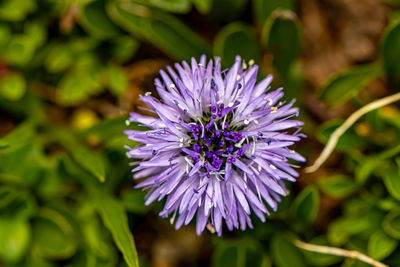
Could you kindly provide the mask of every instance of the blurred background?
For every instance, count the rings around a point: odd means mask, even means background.
[[[303,251],[292,244],[293,237],[307,242],[359,251],[391,266],[400,266],[400,105],[394,104],[371,112],[364,116],[341,137],[335,151],[319,170],[309,174],[302,171],[297,183],[290,185],[291,194],[280,203],[278,211],[264,223],[254,218],[254,230],[227,232],[220,238],[206,231],[198,238],[192,224],[176,232],[170,222],[158,217],[162,202],[145,208],[143,199],[145,192],[135,190],[124,145],[136,146],[123,135],[125,129],[138,129],[137,124],[125,125],[128,112],[136,110],[141,104],[137,97],[147,91],[154,91],[153,81],[160,69],[179,61],[205,54],[210,57],[220,55],[226,68],[233,63],[236,53],[260,66],[260,78],[270,73],[275,76],[273,87],[284,86],[286,99],[296,98],[301,111],[300,118],[306,123],[302,130],[308,137],[294,148],[308,159],[307,165],[312,165],[332,132],[354,111],[372,101],[400,91],[400,0],[21,0],[0,0],[0,266],[137,266],[171,267],[176,266],[277,266],[281,267],[306,266],[369,266],[359,261]]]

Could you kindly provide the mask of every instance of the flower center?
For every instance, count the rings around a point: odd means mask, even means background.
[[[191,142],[192,146],[191,148],[194,153],[188,154],[191,156],[195,163],[201,162],[201,171],[208,177],[210,177],[210,173],[216,173],[220,172],[224,169],[226,162],[230,163],[235,162],[236,159],[243,156],[245,151],[248,147],[248,145],[242,146],[245,140],[242,133],[240,131],[242,127],[238,127],[230,124],[233,109],[240,103],[238,102],[234,103],[230,103],[226,108],[223,104],[211,106],[211,114],[206,114],[201,121],[190,123],[190,134],[192,138]]]

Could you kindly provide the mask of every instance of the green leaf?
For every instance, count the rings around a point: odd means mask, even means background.
[[[23,192],[17,192],[15,188],[5,187],[0,187],[0,218],[6,218],[16,220],[24,220],[28,219],[33,216],[36,212],[36,205],[35,201],[33,197],[27,193]]]
[[[398,200],[400,200],[400,177],[398,173],[393,170],[391,171],[385,172],[384,175],[383,180],[386,187],[391,196]]]
[[[202,14],[208,14],[211,10],[212,5],[213,1],[211,0],[191,0],[194,5],[198,11]]]
[[[262,43],[265,44],[268,50],[273,55],[272,63],[280,74],[284,77],[287,75],[290,66],[298,56],[301,48],[301,29],[296,14],[291,11],[285,10],[277,10],[272,14],[270,18],[265,24],[263,28]]]
[[[87,87],[82,86],[82,82],[85,83],[87,78],[83,75],[76,76],[74,72],[70,74],[65,74],[59,85],[59,89],[57,92],[57,99],[61,104],[66,105],[70,105],[77,104],[88,98],[90,94]]]
[[[121,37],[113,38],[111,52],[115,60],[121,63],[124,63],[130,60],[131,60],[132,56],[135,54],[139,47],[139,42],[135,39],[130,36],[119,36]]]
[[[17,1],[11,0],[5,0],[1,2],[0,7],[0,18],[1,20],[12,21],[20,21],[24,20],[27,15],[32,12],[36,9],[36,4],[34,0],[21,0]]]
[[[60,213],[55,210],[47,208],[42,208],[39,213],[39,216],[32,221],[32,232],[33,236],[32,245],[32,250],[46,258],[55,259],[62,259],[69,258],[75,251],[77,246],[76,239],[76,235],[70,222]]]
[[[317,215],[319,206],[319,197],[317,189],[312,185],[310,185],[305,188],[296,198],[293,204],[293,213],[296,218],[301,221],[310,222],[314,221]]]
[[[24,95],[26,91],[26,82],[24,76],[19,73],[14,72],[9,74],[8,74],[0,79],[0,94],[4,97],[9,100],[17,100],[21,99]]]
[[[126,90],[128,86],[128,81],[129,83],[125,70],[121,67],[119,66],[114,64],[110,64],[107,69],[108,73],[108,80],[109,86],[111,91],[114,95],[119,96]]]
[[[198,58],[203,54],[210,55],[210,47],[200,36],[175,17],[163,12],[147,8],[147,7],[131,3],[129,5],[124,2],[118,1],[108,3],[107,10],[110,16],[116,23],[129,32],[140,37],[144,38],[172,57],[177,60],[188,59],[192,57]]]
[[[242,23],[235,22],[230,24],[229,24],[220,30],[215,38],[214,47],[214,55],[221,56],[222,58],[223,65],[228,66],[233,64],[237,55],[240,55],[243,59],[248,61],[252,59],[257,63],[259,60],[260,56],[256,37],[251,28],[247,25]]]
[[[34,47],[38,47],[44,44],[46,40],[47,34],[46,29],[47,31],[46,26],[45,24],[38,21],[30,21],[24,25],[24,31],[26,35],[27,36],[32,40]]]
[[[77,141],[74,136],[60,128],[52,128],[48,130],[50,130],[52,137],[58,140],[68,151],[71,156],[80,166],[91,174],[99,180],[99,181],[104,182],[105,180],[105,170],[103,160],[101,155],[91,150]]]
[[[338,72],[334,76],[330,78],[326,84],[322,89],[320,94],[320,98],[326,101],[331,105],[338,106],[342,104],[356,95],[362,89],[372,81],[381,75],[383,70],[381,64],[373,63],[374,64],[356,66],[350,69]]]
[[[32,137],[34,133],[34,125],[30,122],[25,122],[21,124],[10,133],[7,136],[0,138],[0,150],[3,149],[8,148],[8,150],[12,149],[16,149],[22,146],[28,142],[32,140]]]
[[[28,187],[33,185],[39,180],[42,173],[42,168],[44,160],[44,157],[41,145],[33,138],[32,140],[27,142],[21,146],[16,146],[12,148],[8,149],[4,149],[5,156],[2,156],[0,162],[0,181],[5,182],[12,184],[20,185],[23,187]]]
[[[25,220],[17,220],[9,218],[0,218],[0,260],[7,262],[15,262],[19,260],[24,254],[28,247],[31,233],[29,225]]]
[[[138,126],[138,123],[129,123],[129,125],[126,124],[128,117],[126,116],[117,117],[106,119],[100,122],[84,132],[83,133],[86,138],[90,140],[90,139],[95,140],[102,143],[108,148],[117,148],[116,145],[124,152],[126,152],[124,145],[128,145],[132,147],[136,146],[138,143],[132,140],[128,140],[123,132],[126,130],[136,130],[143,131],[149,128]]]
[[[384,67],[388,76],[390,82],[394,87],[398,87],[400,84],[400,67],[398,63],[400,60],[400,50],[397,48],[400,47],[400,19],[395,22],[386,29],[382,39],[380,49]]]
[[[336,246],[341,246],[346,243],[349,239],[350,234],[346,231],[344,231],[342,226],[344,225],[345,227],[345,223],[341,220],[339,219],[330,224],[327,233],[327,238],[330,243]]]
[[[91,54],[85,54],[81,53],[73,68],[68,73],[64,75],[58,86],[57,95],[56,94],[57,99],[61,104],[66,105],[74,105],[78,104],[90,96],[100,92],[104,88],[101,74],[102,66],[98,59],[95,55]]]
[[[293,1],[291,0],[253,0],[252,9],[253,7],[253,15],[256,19],[256,20],[259,25],[263,25],[265,22],[276,9],[286,9],[293,10]]]
[[[17,195],[17,194],[16,190],[12,187],[4,185],[3,185],[1,186],[0,187],[0,210],[7,206],[8,205],[16,199]]]
[[[85,169],[95,176],[99,181],[104,182],[105,180],[105,170],[103,161],[100,155],[95,152],[90,150],[84,146],[80,145],[81,146],[76,146],[69,148],[72,158],[77,162]]]
[[[33,56],[36,48],[36,43],[34,39],[27,35],[17,34],[19,35],[14,35],[7,45],[4,52],[2,52],[2,57],[5,61],[11,65],[24,66],[29,63]]]
[[[104,236],[104,232],[101,226],[96,217],[90,215],[86,220],[82,222],[82,229],[85,239],[90,250],[95,254],[102,259],[109,259],[111,256],[111,250],[109,246],[111,242],[105,240]]]
[[[3,49],[7,44],[11,38],[11,31],[9,27],[7,27],[7,25],[0,24],[0,48]]]
[[[94,1],[84,6],[82,13],[79,17],[79,21],[85,30],[95,38],[104,39],[111,39],[116,37],[122,34],[122,32],[109,18],[106,12],[105,8],[104,1]]]
[[[388,236],[382,231],[378,230],[371,236],[368,242],[368,254],[373,258],[377,260],[381,260],[385,258],[391,254],[395,249],[397,247],[398,241]]]
[[[396,239],[400,239],[400,211],[398,210],[393,210],[385,217],[382,223],[382,226],[385,232],[390,236]]]
[[[57,44],[52,47],[49,52],[45,59],[44,64],[44,65],[49,72],[54,73],[61,72],[67,69],[73,63],[74,57],[74,56],[70,48],[66,45],[61,44]]]
[[[120,202],[118,201],[112,196],[107,193],[98,185],[92,183],[89,187],[93,202],[101,217],[105,225],[111,233],[115,242],[122,253],[124,257],[125,261],[129,267],[134,267],[138,266],[138,257],[135,246],[133,237],[130,231],[126,214]]]
[[[292,266],[300,267],[307,266],[304,257],[297,247],[294,246],[289,240],[282,236],[276,236],[272,241],[271,248],[272,252],[276,266],[281,267],[294,267]]]
[[[358,182],[362,184],[366,182],[366,181],[373,173],[376,168],[382,164],[382,160],[378,159],[375,157],[369,157],[367,158],[362,160],[357,166],[355,172],[355,177],[357,181]]]
[[[318,184],[321,190],[326,194],[333,197],[341,198],[346,197],[356,192],[359,188],[359,186],[355,181],[348,177],[344,175],[336,175],[334,176],[328,177],[318,180]]]
[[[342,217],[336,220],[332,223],[329,226],[327,234],[328,241],[332,244],[336,246],[341,246],[346,243],[349,239],[351,235],[358,234],[368,230],[371,226],[370,218],[365,216],[363,217]]]
[[[186,13],[190,10],[191,4],[189,0],[135,0],[135,2],[164,10],[169,12],[180,13]]]

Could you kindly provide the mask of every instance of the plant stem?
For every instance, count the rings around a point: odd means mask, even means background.
[[[294,244],[298,247],[304,250],[310,251],[323,254],[328,254],[332,255],[339,256],[356,259],[377,267],[389,267],[388,265],[384,264],[373,259],[357,251],[351,251],[339,248],[324,246],[316,245],[303,242],[299,240],[294,240]]]
[[[400,92],[392,95],[379,99],[368,104],[351,114],[343,124],[334,131],[330,137],[328,142],[319,156],[312,166],[307,167],[304,172],[310,173],[318,170],[321,165],[326,161],[334,149],[337,143],[339,138],[361,117],[367,113],[371,111],[387,105],[400,100]]]

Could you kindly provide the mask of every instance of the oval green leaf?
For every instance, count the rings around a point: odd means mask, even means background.
[[[64,259],[69,257],[74,254],[77,245],[75,232],[70,222],[60,213],[52,209],[44,208],[39,212],[39,216],[34,219],[32,223],[32,229],[33,239],[32,250],[46,258],[53,259]]]
[[[23,255],[28,247],[31,231],[28,222],[21,220],[17,220],[9,218],[0,218],[0,259],[9,262],[15,262],[19,260]]]
[[[215,39],[214,46],[214,55],[221,56],[222,58],[223,65],[228,66],[233,64],[237,55],[240,55],[244,60],[248,61],[252,59],[257,63],[260,57],[256,36],[252,30],[248,25],[241,23],[234,22],[226,26],[219,31]]]
[[[310,222],[314,221],[317,215],[319,206],[319,197],[317,189],[312,185],[310,185],[305,188],[296,198],[293,204],[293,213],[296,218],[301,221]]]
[[[28,121],[21,124],[10,133],[4,137],[0,139],[0,149],[6,149],[4,148],[12,149],[16,149],[22,146],[28,142],[32,140],[32,137],[34,133],[34,125],[30,122]]]
[[[368,254],[373,258],[377,260],[381,260],[385,258],[391,254],[395,249],[397,247],[398,241],[390,237],[380,230],[379,230],[373,234],[370,238],[368,242]]]
[[[320,94],[320,98],[326,101],[331,105],[337,106],[342,104],[353,97],[362,89],[372,81],[381,75],[383,71],[381,64],[377,63],[373,63],[373,64],[357,66],[347,70],[341,71],[337,73],[331,78],[330,78],[326,84],[322,89]]]
[[[294,246],[289,240],[282,236],[278,236],[273,239],[271,244],[272,252],[276,266],[281,267],[294,267],[292,266],[300,267],[304,267],[308,265],[306,265],[304,257],[297,247]]]
[[[354,193],[358,190],[359,186],[357,183],[350,178],[344,175],[335,175],[335,176],[323,178],[323,179],[318,180],[318,184],[321,190],[326,194],[333,197],[341,198],[346,197]]]
[[[169,12],[180,13],[187,13],[190,9],[191,5],[190,0],[135,0],[135,2],[164,10]]]
[[[388,27],[383,36],[380,49],[384,67],[387,74],[390,82],[396,89],[400,84],[400,66],[398,62],[400,62],[400,19]]]
[[[24,95],[26,90],[26,83],[25,78],[22,74],[14,72],[6,75],[0,79],[0,94],[4,97],[9,100],[17,100],[21,99]]]
[[[111,91],[114,95],[119,96],[127,89],[129,80],[125,71],[122,67],[115,64],[110,64],[107,69],[108,77],[108,84]]]
[[[273,55],[273,64],[282,77],[286,77],[290,66],[300,53],[301,45],[301,32],[299,23],[296,14],[288,10],[276,10],[265,24],[263,28],[262,43],[265,44],[268,50]]]
[[[385,173],[383,179],[386,187],[391,196],[398,200],[400,200],[400,178],[397,172],[393,171],[391,171]]]
[[[122,34],[122,32],[109,18],[105,10],[104,1],[95,1],[88,4],[83,8],[82,13],[79,17],[79,21],[85,30],[94,37],[101,39],[111,39],[117,36]]]
[[[400,239],[400,212],[399,210],[395,210],[391,212],[383,219],[382,226],[385,232],[390,236],[396,239]]]
[[[64,71],[69,67],[70,67],[74,60],[74,56],[72,51],[71,50],[67,45],[61,44],[57,44],[52,47],[51,48],[48,54],[45,59],[44,64],[44,65],[48,71],[52,73],[56,73]]]

